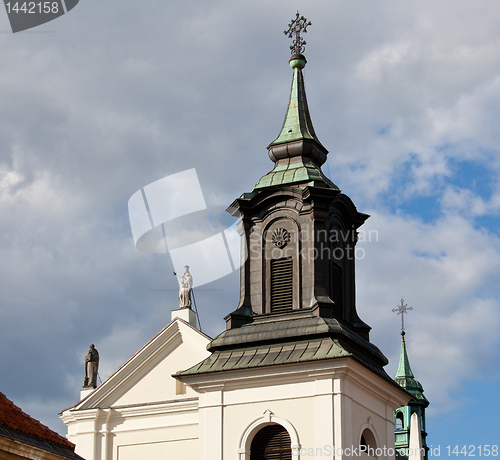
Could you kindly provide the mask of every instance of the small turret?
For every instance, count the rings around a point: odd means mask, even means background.
[[[407,404],[399,408],[394,412],[395,428],[395,448],[398,453],[397,458],[408,458],[407,452],[410,445],[410,436],[411,418],[414,413],[418,416],[420,423],[422,447],[426,450],[423,458],[427,459],[427,453],[428,449],[426,443],[425,409],[429,406],[429,402],[424,395],[424,389],[420,382],[416,380],[410,366],[406,348],[404,324],[404,314],[413,308],[406,306],[402,297],[401,302],[398,308],[392,310],[402,315],[402,326],[401,335],[402,339],[400,356],[398,368],[395,378],[396,383],[397,383],[415,398]]]

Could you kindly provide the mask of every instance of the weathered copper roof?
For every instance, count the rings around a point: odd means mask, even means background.
[[[306,62],[304,57],[302,60],[292,57],[290,63],[294,69],[292,84],[290,92],[289,102],[285,118],[279,136],[269,145],[271,146],[302,139],[308,139],[315,140],[319,143],[314,130],[309,112],[306,95],[302,70]]]
[[[400,358],[397,372],[395,378],[413,378],[414,376],[411,370],[407,354],[405,341],[402,335],[402,341],[400,354]]]
[[[274,314],[260,316],[252,323],[238,328],[225,330],[208,345],[207,350],[212,351],[219,349],[226,349],[230,347],[245,346],[258,343],[274,343],[278,341],[298,340],[321,336],[342,336],[358,347],[367,349],[370,354],[383,365],[387,364],[387,360],[377,347],[354,332],[347,326],[335,318],[311,316],[310,309],[301,309],[278,315]]]
[[[292,56],[290,64],[294,70],[288,106],[285,118],[279,136],[268,146],[269,156],[276,164],[273,170],[261,178],[254,188],[256,190],[274,186],[297,184],[309,184],[314,183],[315,186],[332,188],[338,190],[337,186],[330,181],[321,171],[321,165],[326,162],[328,151],[319,141],[314,130],[309,112],[306,96],[302,69],[306,63],[305,57],[301,54]]]
[[[369,359],[364,359],[350,346],[337,340],[327,338],[298,341],[287,344],[263,345],[236,350],[220,351],[214,352],[210,357],[180,375],[187,375],[207,373],[222,371],[254,368],[268,366],[307,362],[327,359],[353,357],[371,369],[385,377],[388,377],[383,370]]]
[[[279,185],[300,184],[305,184],[331,188],[340,191],[340,189],[324,175],[320,167],[306,157],[294,157],[278,162],[272,170],[261,178],[254,187],[254,191],[268,187]]]
[[[238,328],[226,330],[209,344],[208,349],[213,354],[197,365],[179,374],[180,378],[188,375],[209,373],[221,371],[236,370],[314,361],[352,357],[384,378],[392,381],[382,367],[388,362],[376,346],[365,340],[334,318],[283,316],[279,316],[263,319]]]
[[[6,437],[18,442],[26,444],[60,455],[60,456],[77,460],[81,460],[83,458],[74,453],[75,445],[62,436],[53,431],[35,419],[26,414],[3,394],[0,391],[0,436]]]
[[[403,388],[414,396],[415,399],[427,405],[430,404],[424,395],[423,387],[420,382],[416,380],[410,366],[405,344],[404,335],[402,335],[402,340],[399,364],[395,378],[395,382],[399,384]]]

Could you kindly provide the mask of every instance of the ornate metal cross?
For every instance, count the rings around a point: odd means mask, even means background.
[[[313,23],[307,21],[307,19],[303,16],[299,16],[299,12],[297,12],[296,17],[289,25],[289,29],[286,31],[284,31],[284,34],[291,38],[295,35],[293,43],[290,47],[292,54],[300,54],[304,51],[306,43],[300,35],[301,32],[307,33],[307,27]]]
[[[411,306],[409,308],[406,303],[405,305],[404,302],[403,297],[401,297],[400,305],[398,305],[398,308],[392,309],[393,312],[397,312],[398,315],[401,314],[402,325],[401,330],[401,335],[405,336],[404,319],[404,314],[413,309]]]

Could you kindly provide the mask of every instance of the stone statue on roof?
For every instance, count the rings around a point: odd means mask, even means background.
[[[180,308],[191,308],[191,292],[193,285],[193,280],[192,276],[189,271],[189,267],[187,264],[184,268],[184,272],[182,276],[179,280],[179,296]]]
[[[85,357],[85,369],[84,388],[96,388],[97,384],[97,380],[99,360],[99,354],[93,343],[91,344],[88,352]]]

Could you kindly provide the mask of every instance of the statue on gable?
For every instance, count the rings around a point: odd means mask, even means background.
[[[92,343],[88,352],[85,357],[85,369],[84,388],[96,388],[97,384],[97,380],[99,360],[99,354],[95,347]]]
[[[193,285],[193,279],[189,271],[189,267],[187,264],[184,268],[184,272],[182,276],[179,280],[179,296],[180,308],[191,308],[191,292]]]

